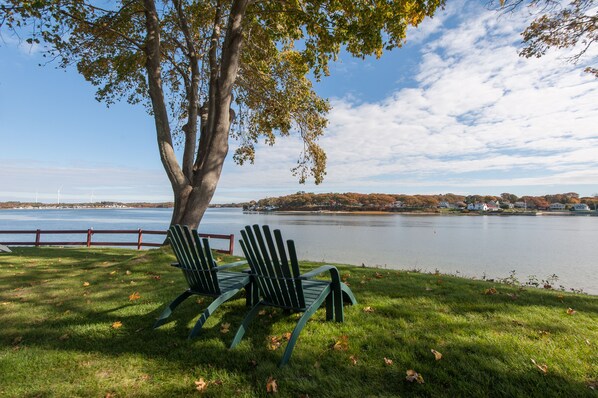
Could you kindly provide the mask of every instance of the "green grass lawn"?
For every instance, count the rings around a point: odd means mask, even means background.
[[[325,322],[325,308],[318,311],[304,328],[289,364],[280,370],[277,365],[285,346],[270,351],[270,340],[292,330],[298,316],[271,309],[257,318],[237,349],[227,350],[246,309],[242,295],[224,305],[209,319],[199,337],[189,342],[186,335],[210,299],[194,296],[175,310],[169,323],[154,331],[151,326],[165,305],[186,288],[180,271],[168,265],[175,258],[165,249],[141,252],[118,249],[21,248],[0,256],[0,397],[62,397],[249,396],[267,396],[267,380],[276,380],[279,397],[354,397],[387,396],[598,397],[598,297],[529,289],[447,276],[339,266],[344,279],[350,284],[360,304],[346,308],[346,323]],[[406,370],[414,370],[423,377],[424,384],[406,381]],[[203,392],[196,390],[196,380],[208,383]],[[437,361],[431,350],[439,351],[443,357]],[[302,263],[306,270],[320,264]]]

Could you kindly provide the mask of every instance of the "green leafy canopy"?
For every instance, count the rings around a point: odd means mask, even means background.
[[[238,73],[233,88],[234,101],[231,105],[234,115],[231,135],[239,142],[234,157],[238,163],[253,162],[256,143],[263,138],[267,144],[275,144],[276,137],[298,132],[304,143],[304,148],[294,172],[303,183],[310,175],[320,184],[325,174],[326,155],[317,143],[327,124],[326,115],[330,108],[329,103],[314,92],[311,78],[320,79],[329,73],[328,67],[331,60],[335,60],[342,48],[356,57],[374,56],[380,57],[384,51],[399,47],[404,43],[408,27],[417,25],[444,5],[444,0],[317,0],[249,1],[243,21],[243,36]],[[41,43],[46,51],[45,56],[59,60],[61,67],[75,65],[80,74],[97,88],[96,98],[109,104],[124,98],[132,104],[143,103],[151,114],[146,66],[148,60],[146,1],[126,0],[112,2],[75,0],[37,0],[33,1],[5,0],[0,3],[0,29],[19,35],[30,43]],[[189,113],[189,99],[193,90],[197,90],[200,105],[209,103],[210,85],[220,77],[221,55],[226,44],[224,34],[234,1],[164,1],[155,3],[159,18],[161,54],[161,82],[169,106],[171,130],[181,143],[185,142]],[[199,74],[191,74],[193,67],[198,67]],[[199,79],[196,86],[192,79]]]

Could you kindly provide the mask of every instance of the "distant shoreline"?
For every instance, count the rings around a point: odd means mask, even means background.
[[[598,211],[594,210],[586,211],[514,211],[502,212],[480,211],[393,211],[371,210],[358,211],[342,210],[273,210],[267,211],[259,210],[242,210],[246,214],[298,214],[315,215],[319,214],[338,215],[395,215],[418,216],[598,216]],[[174,207],[167,204],[153,204],[154,206],[148,203],[138,204],[120,204],[98,206],[79,204],[27,206],[20,206],[6,207],[0,206],[0,210],[115,210],[119,209],[123,210],[146,209],[171,209]],[[208,208],[241,208],[241,206],[227,205],[212,205]]]

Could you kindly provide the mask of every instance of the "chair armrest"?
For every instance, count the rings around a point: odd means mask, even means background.
[[[340,278],[339,273],[336,267],[331,265],[324,265],[315,269],[304,274],[300,275],[298,279],[303,279],[301,280],[309,279],[316,276],[321,274],[327,271],[329,271],[332,279],[335,283],[336,282],[340,281]]]
[[[216,267],[218,271],[219,270],[223,270],[226,269],[240,266],[245,265],[248,263],[246,260],[241,260],[243,261],[239,261],[222,265]]]

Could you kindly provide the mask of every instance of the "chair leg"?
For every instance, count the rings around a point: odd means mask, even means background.
[[[168,305],[154,324],[153,327],[155,329],[166,323],[167,319],[172,313],[176,307],[180,304],[186,299],[193,294],[188,290],[178,296],[174,301],[173,301]]]
[[[241,325],[237,331],[231,344],[229,349],[231,349],[238,345],[245,333],[250,323],[254,319],[258,312],[261,306],[261,301],[258,301],[253,307],[247,314],[244,319]]]
[[[206,309],[202,314],[189,334],[188,339],[195,337],[200,331],[204,324],[212,313],[222,304],[235,295],[240,289],[234,289],[223,294],[215,299]]]
[[[255,287],[253,283],[250,283],[245,286],[246,298],[246,306],[249,307],[253,307],[259,300],[259,291],[256,285]]]
[[[334,301],[333,294],[332,292],[326,296],[326,320],[329,321],[334,320],[335,316],[334,307]]]
[[[343,297],[349,301],[350,301],[351,305],[356,305],[357,303],[357,301],[351,290],[346,284],[342,283],[341,284],[341,288],[343,295]]]
[[[336,322],[344,322],[344,311],[343,302],[342,287],[343,283],[340,283],[336,286],[332,286],[332,290],[331,294],[333,298],[334,304],[334,314],[335,312],[334,318]]]
[[[282,358],[278,366],[282,367],[289,361],[298,338],[300,333],[309,319],[316,311],[321,305],[323,300],[319,300],[311,305],[302,316],[299,320],[293,331],[286,347]]]

